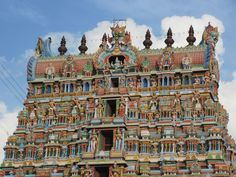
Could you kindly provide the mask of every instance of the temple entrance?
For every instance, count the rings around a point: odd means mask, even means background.
[[[100,136],[100,141],[101,139],[100,144],[100,150],[106,151],[110,151],[112,149],[113,145],[113,130],[102,130]]]
[[[100,167],[95,167],[95,170],[94,177],[109,177],[109,167],[104,166],[106,167],[102,166]]]
[[[116,100],[107,100],[106,115],[109,116],[116,116]]]

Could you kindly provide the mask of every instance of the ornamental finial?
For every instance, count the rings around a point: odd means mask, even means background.
[[[193,25],[191,25],[188,32],[189,34],[189,35],[186,39],[190,46],[192,46],[196,40],[196,38],[194,36],[194,30],[192,26]]]
[[[167,45],[167,47],[172,47],[172,45],[174,42],[174,40],[172,38],[172,32],[171,28],[169,28],[167,33],[167,37],[165,41],[165,42]]]
[[[59,52],[62,57],[67,51],[66,45],[66,41],[64,35],[61,40],[61,44],[59,48],[58,49]]]
[[[81,40],[81,44],[78,48],[80,52],[80,54],[85,54],[85,53],[88,49],[88,47],[86,45],[86,39],[85,35],[83,35]]]
[[[143,42],[144,47],[145,45],[145,49],[150,49],[151,44],[152,46],[151,35],[149,29],[148,29],[145,36],[145,40]]]

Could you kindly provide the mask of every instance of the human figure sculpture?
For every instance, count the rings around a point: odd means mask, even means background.
[[[81,170],[81,176],[84,177],[92,177],[93,176],[93,172],[91,168],[89,166],[87,162],[84,169],[83,167]]]
[[[56,109],[55,102],[51,100],[49,102],[49,115],[56,115]]]
[[[120,151],[122,146],[122,134],[119,128],[118,128],[115,135],[115,149],[118,151]]]
[[[47,79],[53,79],[55,75],[55,69],[52,64],[51,62],[47,68],[46,67],[45,74]]]
[[[84,107],[81,103],[77,98],[73,98],[73,101],[74,103],[77,107],[79,111],[80,119],[82,120],[84,116],[85,112],[85,108]]]
[[[91,152],[95,152],[97,144],[97,135],[94,129],[93,132],[90,132],[90,137],[89,141],[88,150],[86,151]]]
[[[100,118],[103,117],[104,107],[101,99],[99,99],[99,100],[96,107],[96,117]]]
[[[54,87],[54,92],[57,94],[61,93],[60,92],[59,84],[55,84]]]
[[[82,92],[83,89],[81,83],[78,83],[77,88],[77,92]]]
[[[116,162],[115,162],[113,167],[111,171],[111,177],[120,177],[121,174],[120,173],[119,167],[118,166]]]
[[[181,110],[181,95],[178,91],[175,95],[174,103],[172,104],[174,104],[173,107],[175,110],[175,111],[180,112]]]
[[[119,109],[118,112],[120,117],[124,117],[125,115],[125,110],[126,106],[124,98],[122,96],[121,101],[119,105]]]

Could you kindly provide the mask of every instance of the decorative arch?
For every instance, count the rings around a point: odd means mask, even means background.
[[[100,69],[105,68],[105,66],[109,65],[110,64],[109,61],[110,58],[120,57],[124,58],[124,62],[123,64],[129,67],[130,66],[135,66],[137,64],[137,60],[138,56],[137,53],[137,49],[133,47],[128,47],[122,51],[116,53],[112,52],[114,51],[104,50],[100,52],[95,56],[94,61],[96,63],[96,67]]]

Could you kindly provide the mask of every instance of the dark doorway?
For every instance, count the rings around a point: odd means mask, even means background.
[[[111,86],[114,88],[118,88],[119,86],[119,78],[111,78]]]
[[[109,177],[109,168],[107,167],[95,167],[95,172],[94,177]]]
[[[113,145],[113,131],[111,130],[102,130],[100,135],[101,141],[100,143],[101,147],[100,145],[100,150],[106,151],[110,151],[112,149]]]
[[[116,116],[116,100],[107,100],[106,115],[109,116]]]

